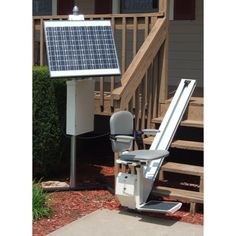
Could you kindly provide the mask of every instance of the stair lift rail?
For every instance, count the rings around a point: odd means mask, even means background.
[[[159,128],[159,132],[156,135],[151,145],[150,150],[168,150],[173,140],[175,134],[184,114],[196,85],[196,80],[182,79],[178,87],[166,113]],[[162,164],[165,158],[160,158],[162,159],[154,160],[149,164],[148,168],[145,168],[144,173],[145,178],[150,179],[150,183],[149,191],[151,191],[154,182]]]

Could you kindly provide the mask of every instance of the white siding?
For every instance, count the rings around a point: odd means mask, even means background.
[[[197,79],[197,87],[203,87],[203,0],[196,0],[196,19],[193,21],[170,21],[169,36],[169,85],[178,85],[181,78]]]

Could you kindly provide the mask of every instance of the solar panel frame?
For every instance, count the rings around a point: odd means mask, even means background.
[[[50,77],[77,77],[109,75],[120,75],[120,69],[116,49],[110,21],[108,20],[85,20],[83,21],[44,21],[44,25],[48,62],[50,74]]]

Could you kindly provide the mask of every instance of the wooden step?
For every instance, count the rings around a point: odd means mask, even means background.
[[[189,104],[191,105],[200,106],[204,106],[204,98],[202,97],[191,97]],[[166,101],[165,103],[168,104],[170,104],[172,100],[173,97],[167,100]]]
[[[171,146],[172,148],[176,148],[188,150],[203,151],[204,149],[204,143],[202,142],[193,141],[181,140],[176,140],[172,142]],[[152,136],[148,136],[150,137],[144,138],[144,144],[149,145],[151,145],[154,139],[154,137]]]
[[[180,125],[182,126],[189,127],[202,128],[204,127],[204,123],[203,120],[183,120]],[[164,117],[160,117],[152,119],[152,122],[155,123],[160,124],[162,122],[163,118]]]
[[[192,97],[187,107],[186,111],[184,115],[187,118],[185,119],[199,120],[203,120],[204,106],[203,102],[203,98],[201,97]],[[172,99],[173,98],[166,100],[165,103],[160,104],[160,108],[159,112],[160,116],[164,116],[166,112],[169,107],[170,103]]]
[[[190,150],[203,151],[204,147],[204,146],[203,142],[192,141],[182,140],[176,140],[172,142],[171,147],[173,148],[177,148],[181,149]]]
[[[169,162],[165,162],[161,167],[161,171],[165,171],[169,172],[178,173],[184,174],[197,176],[202,177],[203,175],[203,170],[204,168],[200,166],[190,165],[179,163]]]
[[[158,186],[153,188],[152,193],[154,196],[167,197],[174,198],[177,200],[181,200],[185,201],[185,200],[196,203],[203,203],[204,197],[203,192],[199,192],[186,190],[172,188],[168,187]]]

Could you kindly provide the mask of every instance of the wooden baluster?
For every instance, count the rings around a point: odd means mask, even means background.
[[[159,85],[158,87],[159,82],[158,69],[158,65],[159,55],[158,55],[154,58],[153,69],[153,87],[152,85],[153,92],[152,90],[153,96],[153,111],[152,118],[154,118],[158,116],[157,112],[159,111],[158,106],[158,100],[159,92],[158,94]]]
[[[44,65],[44,37],[43,22],[43,18],[41,18],[40,21],[40,66]]]
[[[142,103],[141,120],[141,129],[147,128],[145,126],[146,112],[147,96],[147,83],[148,75],[147,70],[143,79],[142,85],[143,83],[142,94]],[[146,15],[145,20],[144,38],[146,39],[148,35],[149,29],[149,19]]]
[[[137,17],[134,17],[133,20],[133,59],[136,54],[137,50],[137,30],[138,26],[137,21]]]
[[[135,92],[135,120],[134,129],[138,130],[139,128],[139,122],[140,114],[139,116],[140,112],[140,94],[139,96],[140,91],[140,87],[139,85]]]
[[[137,30],[138,26],[137,21],[137,17],[134,17],[133,20],[133,58],[134,58],[137,52]],[[135,101],[136,95],[135,97],[135,92],[134,90],[133,99],[132,97],[133,105],[133,112],[135,112],[136,106],[135,108],[136,101],[135,103],[136,99]]]
[[[126,69],[126,18],[124,17],[122,17],[122,72],[121,70],[122,74],[123,75]]]
[[[110,92],[111,94],[114,89],[115,87],[115,76],[111,76],[110,85]],[[113,16],[111,22],[113,34],[115,40],[115,19]],[[110,97],[110,102],[111,112],[113,112],[114,108],[114,99],[113,101],[112,97]]]
[[[160,0],[159,3],[159,9],[165,13],[165,17],[167,22],[166,33],[166,37],[164,42],[160,50],[160,55],[159,59],[160,63],[159,62],[160,80],[160,90],[159,101],[160,103],[165,102],[165,101],[168,97],[168,43],[169,45],[168,40],[169,42],[168,35],[169,13],[168,8],[169,10],[169,1],[165,0]]]
[[[148,104],[147,119],[147,128],[153,128],[155,127],[151,127],[152,114],[153,110],[153,95],[152,90],[153,74],[153,61],[152,64],[150,66],[148,73],[148,77],[147,92],[147,96],[148,96],[147,100]]]
[[[148,77],[147,94],[148,96],[147,101],[148,105],[147,110],[147,128],[153,128],[155,127],[151,127],[152,116],[153,112],[153,82],[154,78],[153,67],[154,58],[149,68],[148,73]],[[150,32],[153,26],[157,20],[157,17],[152,17],[154,16],[150,17],[149,32]]]
[[[159,66],[158,66],[160,82],[160,89],[159,102],[163,104],[168,97],[168,40],[167,37],[160,49],[159,56]]]

